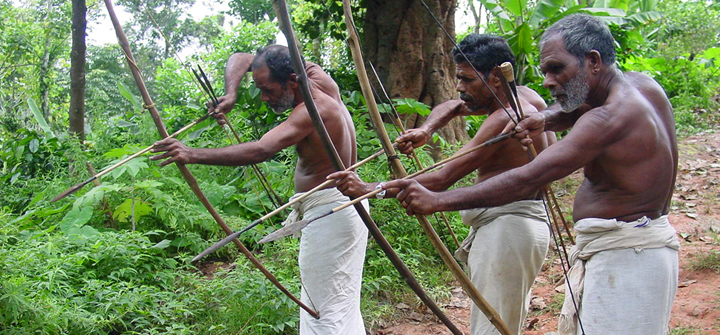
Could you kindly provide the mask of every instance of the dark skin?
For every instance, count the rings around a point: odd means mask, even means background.
[[[530,160],[522,145],[516,141],[508,140],[488,146],[448,163],[440,170],[418,176],[415,180],[429,190],[442,191],[447,189],[460,179],[474,171],[478,172],[477,183],[516,167],[526,164]],[[462,148],[460,152],[479,145],[493,137],[499,135],[510,119],[501,107],[510,108],[498,78],[499,70],[493,71],[486,80],[495,94],[500,98],[502,104],[496,100],[481,80],[467,63],[461,63],[456,65],[458,79],[457,90],[466,97],[465,108],[472,110],[476,113],[490,114],[474,137]],[[327,179],[338,179],[336,183],[339,190],[346,195],[357,197],[374,190],[378,183],[365,183],[353,172],[337,172],[330,175]],[[538,149],[543,150],[547,145],[544,133],[535,137]],[[533,105],[521,98],[523,108],[528,114],[538,113]],[[538,196],[537,191],[527,195],[525,199],[534,199]],[[385,197],[392,197],[396,195],[392,188]]]
[[[588,77],[589,93],[585,100],[586,105],[573,112],[542,111],[517,125],[518,139],[547,130],[560,131],[572,127],[570,133],[556,144],[550,147],[529,164],[508,171],[471,187],[453,190],[440,194],[429,191],[417,183],[409,181],[393,181],[386,184],[386,188],[398,188],[402,190],[397,197],[406,205],[408,213],[427,213],[500,205],[520,199],[533,192],[537,187],[566,176],[580,168],[584,168],[585,179],[576,194],[573,213],[575,221],[591,217],[632,221],[644,216],[655,218],[668,213],[677,167],[677,146],[672,108],[661,87],[648,76],[638,73],[623,74],[612,64],[603,64],[599,52],[593,51],[584,56],[582,64],[566,50],[562,38],[557,36],[544,43],[541,52],[541,69],[546,77],[543,85],[552,90],[562,88],[582,70]],[[533,142],[525,138],[524,143]]]
[[[285,84],[276,82],[271,78],[269,69],[264,63],[252,69],[255,85],[262,91],[262,100],[270,105],[277,104],[280,99],[289,92],[293,97],[292,103],[293,108],[287,120],[266,133],[260,140],[221,148],[189,148],[176,139],[167,139],[156,142],[152,152],[163,152],[162,154],[151,157],[151,161],[165,159],[159,166],[163,166],[173,163],[237,166],[255,164],[269,159],[282,149],[295,145],[298,155],[298,159],[295,171],[295,192],[308,191],[326,180],[326,176],[335,170],[316,132],[299,91],[299,87],[294,73]],[[311,92],[319,113],[344,165],[353,165],[356,159],[355,131],[351,116],[340,99],[338,87],[331,78],[316,65],[309,62],[306,70],[312,84]],[[240,81],[247,71],[254,56],[249,54],[234,54],[228,62],[227,70],[233,71],[231,78],[226,72],[226,87],[230,88],[229,92],[236,92]],[[219,111],[225,113],[231,109],[235,99],[235,95],[226,95],[220,99]]]
[[[471,115],[487,115],[494,111],[478,107],[471,108],[462,100],[458,99],[456,100],[449,100],[434,107],[429,117],[423,123],[420,127],[408,130],[396,139],[398,151],[404,154],[410,154],[413,150],[426,144],[429,140],[434,132],[446,125],[455,117]],[[524,86],[518,86],[518,93],[519,97],[531,105],[536,111],[544,110],[547,106],[542,98],[533,90]],[[557,140],[553,132],[546,132],[548,144],[555,143]],[[474,74],[471,68],[468,74]],[[457,80],[462,80],[459,76]]]

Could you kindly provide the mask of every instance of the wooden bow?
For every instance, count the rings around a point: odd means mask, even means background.
[[[337,171],[343,171],[344,167],[324,125],[313,100],[304,66],[287,10],[287,6],[284,0],[273,0],[281,28],[287,39],[292,63],[299,85],[303,100],[314,125],[333,164]],[[458,335],[463,334],[427,295],[419,285],[410,271],[394,251],[365,209],[361,204],[355,204],[355,208],[375,240],[405,281],[418,296],[453,333]],[[390,153],[385,147],[386,153]]]
[[[415,215],[430,241],[463,289],[497,329],[503,334],[508,335],[512,334],[507,326],[497,313],[482,296],[449,251],[442,242],[434,229],[425,216],[421,215]],[[368,108],[373,125],[389,157],[397,157],[382,122],[377,105],[371,92],[369,82],[360,50],[358,37],[355,32],[349,0],[343,0],[346,25],[348,29],[350,46],[358,77]],[[399,159],[395,158],[390,161],[398,177],[405,177],[407,173]]]
[[[111,0],[104,0],[106,6],[117,36],[120,45],[127,59],[131,71],[143,99],[144,105],[151,115],[161,137],[165,138],[169,136],[161,118],[146,88],[139,70],[132,55],[127,38],[124,33],[115,13],[113,4]],[[251,263],[257,267],[265,276],[269,280],[282,292],[302,308],[315,318],[319,318],[319,314],[315,311],[303,303],[279,282],[273,274],[269,272],[239,240],[235,239],[233,242]],[[199,187],[195,178],[183,163],[175,163],[189,186],[193,192],[210,214],[220,226],[226,234],[232,234],[232,230],[223,220],[205,196]]]

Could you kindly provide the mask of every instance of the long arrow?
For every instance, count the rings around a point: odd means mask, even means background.
[[[313,100],[302,59],[291,24],[285,0],[273,0],[273,5],[276,6],[281,27],[288,43],[292,64],[297,77],[301,93],[310,117],[336,171],[344,171],[344,165],[337,152],[324,125]],[[354,207],[377,243],[396,268],[402,277],[418,296],[453,333],[458,335],[462,334],[436,304],[426,294],[412,274],[392,248],[366,210],[362,205],[356,203]],[[389,154],[388,148],[384,146],[385,150]]]
[[[205,250],[193,258],[192,261],[194,262],[219,249],[241,235],[242,234],[256,226],[260,223],[270,218],[285,209],[303,200],[318,190],[324,189],[333,184],[336,180],[327,180],[298,197],[279,207],[271,212],[256,220],[244,228],[229,235]],[[346,169],[347,172],[358,167],[383,154],[385,150],[379,150],[379,151]]]
[[[265,243],[277,240],[290,235],[303,229],[310,223],[317,220],[342,210],[363,200],[374,196],[383,191],[379,188],[338,206],[316,217],[306,220],[298,221],[287,225],[269,234],[259,241],[259,243]],[[436,168],[443,166],[447,163],[487,146],[500,142],[513,136],[516,132],[512,131],[508,133],[499,135],[486,141],[483,143],[447,158],[414,173],[406,176],[400,179],[411,179]]]
[[[94,175],[86,180],[71,187],[62,192],[52,199],[50,202],[55,202],[79,190],[86,185],[135,158],[151,150],[156,145],[151,145],[122,160],[100,172]],[[167,137],[172,138],[175,137],[210,117],[213,113],[209,113],[182,128]]]
[[[511,335],[512,333],[496,311],[488,303],[473,284],[441,240],[426,217],[422,215],[415,215],[431,243],[463,289],[480,310],[484,313],[491,323],[504,335]],[[343,0],[343,4],[347,29],[349,34],[349,42],[358,77],[370,114],[373,125],[385,149],[391,157],[395,157],[390,140],[385,129],[373,96],[369,88],[369,81],[360,50],[358,37],[353,28],[354,24],[349,0]],[[400,177],[405,177],[407,173],[399,160],[394,158],[391,162],[395,172]]]
[[[113,4],[111,0],[104,0],[117,35],[119,43],[124,53],[129,64],[130,69],[144,101],[144,106],[150,113],[161,137],[165,138],[169,136],[166,130],[161,118],[150,97],[138,68],[132,55],[127,38],[124,33],[115,13]],[[233,242],[248,259],[254,265],[280,290],[287,296],[312,316],[318,320],[319,314],[315,311],[303,303],[281,284],[272,273],[269,272],[239,240],[235,239]],[[232,230],[223,220],[202,192],[194,177],[184,164],[175,162],[177,167],[193,192],[226,234],[232,234]]]

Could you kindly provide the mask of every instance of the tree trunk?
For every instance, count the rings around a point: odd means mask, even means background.
[[[87,8],[84,0],[72,0],[72,10],[73,14],[72,23],[72,40],[71,63],[70,75],[71,79],[69,116],[69,131],[83,142],[85,138],[84,128],[85,110],[85,76],[86,54],[86,44],[85,40],[87,20],[86,19]]]
[[[426,10],[418,0],[398,0],[394,1],[368,0],[364,27],[363,50],[367,60],[373,63],[391,98],[413,98],[432,107],[448,100],[458,98],[455,88],[455,66],[451,57],[452,44]],[[456,6],[456,0],[425,1],[445,27],[454,37],[454,18]],[[451,143],[470,140],[465,128],[465,119],[457,118],[437,132],[446,140]],[[418,115],[404,116],[407,128],[414,128],[422,124],[425,118]],[[434,157],[439,157],[439,150],[435,145],[433,152]]]
[[[41,109],[46,121],[51,122],[49,108],[49,85],[50,80],[48,77],[50,62],[51,35],[50,31],[51,27],[46,27],[45,36],[45,42],[44,49],[40,71],[40,82],[39,82],[41,98]],[[47,15],[50,15],[52,8],[52,0],[47,0],[46,5]]]

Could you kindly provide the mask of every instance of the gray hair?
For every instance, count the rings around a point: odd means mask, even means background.
[[[543,35],[540,41],[540,49],[550,39],[560,35],[564,41],[566,49],[569,53],[577,57],[580,62],[584,62],[584,57],[594,49],[600,54],[602,62],[608,65],[614,64],[616,55],[615,48],[615,41],[607,25],[598,18],[585,14],[574,14],[563,18],[549,27]]]

